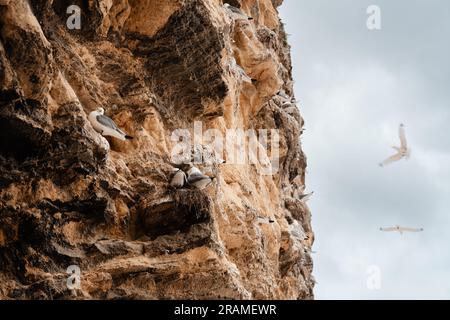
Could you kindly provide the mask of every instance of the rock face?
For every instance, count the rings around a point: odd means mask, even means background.
[[[306,160],[300,146],[303,119],[290,100],[277,94],[280,90],[293,98],[289,46],[276,9],[282,0],[226,0],[254,19],[237,18],[226,11],[221,0],[0,0],[0,299],[311,299],[314,283],[310,250],[313,240],[308,207],[294,196],[304,188]],[[273,129],[279,134],[278,169],[267,175],[262,161],[239,163],[226,156],[227,164],[199,167],[206,172],[211,169],[217,178],[213,185],[203,190],[184,189],[176,190],[169,187],[172,170],[171,153],[176,143],[171,137],[175,129],[194,131],[194,122],[204,130],[213,129],[225,136],[227,130]],[[124,142],[103,137],[95,132],[88,120],[87,115],[99,106],[104,107],[108,115],[135,140]],[[78,5],[82,29],[70,29],[67,22],[77,11],[67,11],[71,5]],[[272,134],[267,140],[273,148],[276,140]]]

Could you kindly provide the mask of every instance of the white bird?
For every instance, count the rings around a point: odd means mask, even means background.
[[[261,220],[266,221],[271,224],[275,223],[275,219],[274,218],[270,218],[259,216],[256,217]]]
[[[405,131],[404,124],[400,124],[399,130],[399,134],[400,142],[401,143],[400,147],[393,146],[392,148],[396,150],[397,152],[396,154],[390,157],[381,163],[379,164],[381,168],[382,167],[394,162],[398,161],[404,158],[407,160],[409,159],[411,153],[411,149],[408,146],[405,134]]]
[[[236,7],[229,5],[231,4],[226,3],[222,6],[226,9],[233,15],[236,20],[239,19],[253,20],[253,18],[246,15],[243,11]]]
[[[283,103],[281,107],[283,108],[283,109],[292,107],[296,107],[295,103],[293,102],[292,102],[287,101]]]
[[[381,228],[380,227],[380,231],[389,232],[399,232],[402,236],[403,232],[420,232],[424,230],[423,228],[414,228],[402,227],[398,225],[397,225],[393,227]]]
[[[314,193],[314,192],[314,191],[307,194],[303,194],[298,196],[298,199],[303,202],[307,202],[311,197]]]
[[[277,92],[277,95],[283,98],[284,99],[289,100],[291,99],[282,88],[281,90]]]
[[[207,187],[211,184],[214,179],[208,176],[203,174],[198,168],[192,165],[191,164],[191,168],[188,170],[187,175],[187,180],[189,184],[200,190],[201,190]]]
[[[133,139],[134,138],[128,135],[120,129],[118,127],[112,119],[104,115],[104,108],[98,108],[98,109],[90,113],[88,119],[92,125],[95,130],[104,136],[111,136],[119,139],[124,141]]]
[[[244,82],[253,83],[254,78],[253,80],[250,76],[249,77],[243,68],[238,64],[237,63],[235,58],[233,57],[229,60],[231,60],[230,64],[230,68],[231,70],[235,70],[239,76]]]
[[[295,115],[299,113],[299,111],[297,107],[295,106],[291,106],[293,107],[289,107],[283,110],[287,113],[287,114],[293,116],[291,115]]]
[[[307,236],[304,230],[300,224],[296,221],[293,221],[295,222],[291,224],[290,223],[289,228],[291,235],[301,241],[305,240],[307,237]]]
[[[178,168],[174,168],[173,171],[175,173],[170,183],[171,186],[175,188],[182,188],[187,182],[187,177],[185,173],[185,172]]]

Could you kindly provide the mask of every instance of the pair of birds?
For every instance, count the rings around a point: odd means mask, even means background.
[[[207,187],[214,181],[215,177],[210,177],[202,173],[198,168],[191,164],[187,165],[188,171],[187,169],[186,174],[182,169],[178,168],[173,169],[174,174],[170,183],[171,186],[175,188],[182,188],[187,185],[191,185],[197,189],[202,190]]]
[[[380,163],[380,167],[383,167],[387,165],[400,160],[404,158],[408,160],[411,154],[411,150],[408,145],[405,132],[405,128],[404,124],[400,124],[399,131],[400,147],[395,146],[391,147],[398,152],[384,161]],[[420,232],[424,230],[423,228],[414,228],[404,227],[397,225],[393,227],[380,228],[380,231],[387,232],[399,232],[402,236],[404,232]]]

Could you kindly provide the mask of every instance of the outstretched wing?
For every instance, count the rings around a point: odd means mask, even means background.
[[[399,128],[399,136],[402,148],[407,149],[407,141],[405,133],[405,128],[403,124],[401,124]]]
[[[97,115],[97,117],[96,118],[99,123],[113,130],[115,130],[122,134],[126,134],[121,130],[120,130],[113,120],[108,117],[104,115]]]
[[[380,166],[385,166],[396,161],[397,161],[401,160],[403,156],[401,155],[403,154],[398,153],[394,155],[385,160],[381,163],[380,162]]]
[[[400,229],[405,232],[419,232],[423,231],[423,228],[413,228],[401,227]]]
[[[380,228],[380,231],[390,232],[394,231],[398,231],[399,230],[395,227],[390,227],[386,228]]]

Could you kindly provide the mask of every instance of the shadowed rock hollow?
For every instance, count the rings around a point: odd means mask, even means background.
[[[306,160],[299,144],[303,121],[297,108],[286,110],[285,99],[276,93],[282,90],[293,97],[290,51],[277,11],[282,0],[243,0],[227,1],[254,18],[233,20],[218,0],[32,0],[0,0],[0,299],[312,299],[314,283],[310,250],[313,240],[308,207],[293,196],[293,185],[304,188]],[[182,128],[193,131],[195,121],[202,121],[203,130],[214,128],[225,135],[226,129],[277,129],[280,135],[279,170],[271,175],[264,174],[260,163],[235,164],[231,161],[214,169],[218,181],[206,190],[170,189],[172,131]],[[88,113],[101,105],[108,115],[135,140],[125,142],[103,137],[96,133],[87,119]],[[66,7],[77,4],[81,10],[81,30],[68,30]],[[77,265],[81,272],[80,287],[70,290],[67,285],[67,267]],[[229,64],[233,57],[252,81],[247,81]]]

